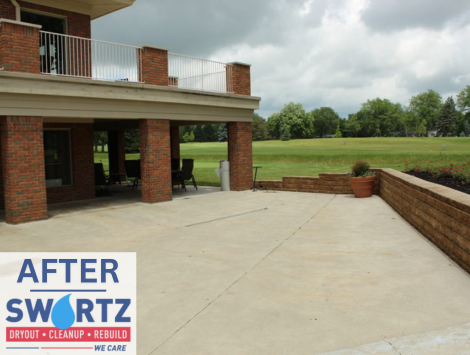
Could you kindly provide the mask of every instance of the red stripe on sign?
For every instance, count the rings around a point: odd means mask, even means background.
[[[105,343],[122,342],[131,342],[131,327],[73,327],[66,330],[62,330],[52,327],[6,327],[6,342],[27,342],[31,341],[40,342],[93,342],[97,341]]]

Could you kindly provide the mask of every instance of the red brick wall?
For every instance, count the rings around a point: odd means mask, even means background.
[[[155,49],[157,48],[144,47],[142,51],[142,81],[147,84],[165,86],[169,86],[168,69],[168,52],[165,50]]]
[[[67,17],[68,31],[69,35],[87,38],[91,38],[91,20],[90,16],[65,10],[58,9],[26,2],[22,1],[18,1],[23,11],[24,10],[34,10],[43,12]],[[16,16],[15,9],[10,0],[0,0],[0,17],[13,20],[16,20]]]
[[[22,73],[39,74],[40,72],[39,39],[39,29],[21,25],[8,23],[0,23],[0,64],[5,71],[24,72]]]
[[[241,95],[251,95],[251,75],[250,66],[237,63],[230,63],[231,70],[232,71],[228,70],[227,75],[227,91],[230,92]]]
[[[142,190],[142,202],[147,203],[154,203],[172,200],[171,169],[170,126],[168,120],[155,119],[143,119],[139,121],[140,139],[141,172]]]
[[[257,187],[261,187],[270,190],[317,193],[336,194],[353,194],[349,181],[349,178],[347,174],[331,174],[323,173],[316,177],[284,177],[279,181],[260,180],[256,182]],[[377,177],[374,183],[374,194],[379,194],[380,180],[380,171],[375,170]],[[262,169],[258,172],[262,174]]]
[[[230,163],[230,186],[231,190],[236,191],[248,190],[252,188],[253,181],[252,156],[252,124],[249,122],[230,122],[228,125],[228,159]]]
[[[464,269],[470,273],[470,196],[461,192],[453,190],[443,186],[427,182],[418,178],[390,169],[382,169],[380,191],[380,196],[407,221]]]
[[[72,157],[72,175],[73,179],[72,186],[57,187],[51,188],[47,188],[47,198],[49,204],[79,200],[91,199],[95,197],[94,163],[93,140],[93,124],[81,123],[66,124],[58,123],[44,123],[44,129],[53,128],[70,129]]]
[[[2,158],[5,207],[5,218],[7,223],[15,224],[48,219],[45,180],[43,130],[43,117],[1,117],[1,152]]]
[[[0,0],[0,18],[10,19],[12,20],[16,20],[16,13],[15,8],[11,2],[10,0]]]

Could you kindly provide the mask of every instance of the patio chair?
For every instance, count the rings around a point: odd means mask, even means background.
[[[129,179],[133,179],[132,187],[133,189],[137,187],[138,187],[141,177],[140,160],[125,160],[125,166],[126,174]]]
[[[185,182],[191,180],[196,190],[198,190],[196,182],[193,174],[194,160],[195,159],[183,159],[182,162],[182,168],[181,172],[176,175],[172,180],[172,184],[175,185],[180,185],[187,191]]]
[[[171,170],[174,171],[179,170],[180,168],[180,159],[178,158],[172,158],[171,161]]]
[[[104,168],[102,163],[94,163],[95,183],[96,192],[97,196],[106,195],[110,195],[109,190],[109,180],[105,174]]]

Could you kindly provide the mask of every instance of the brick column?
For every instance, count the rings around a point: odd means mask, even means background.
[[[177,126],[171,126],[170,128],[170,132],[171,152],[171,158],[178,159],[180,159],[180,144],[179,131],[179,127]]]
[[[126,173],[125,166],[125,131],[121,130],[115,130],[113,131],[108,131],[108,148],[109,170],[110,173]]]
[[[142,66],[141,70],[142,74],[142,81],[146,84],[165,86],[169,86],[168,69],[168,49],[144,45],[142,51]]]
[[[0,118],[1,124],[1,145],[3,173],[3,181],[5,197],[5,218],[7,223],[15,224],[46,219],[48,218],[46,193],[43,130],[43,117],[13,117],[9,116]]]
[[[5,19],[0,19],[0,63],[4,71],[18,72],[34,74],[40,74],[39,32],[41,26],[13,21]]]
[[[228,159],[230,163],[230,189],[234,191],[240,191],[252,189],[253,180],[252,161],[252,126],[251,122],[229,122],[227,127],[228,131]]]
[[[170,126],[168,120],[155,119],[142,119],[139,121],[140,141],[141,170],[142,192],[142,202],[147,203],[154,203],[172,200],[171,172],[171,163],[170,158],[171,154],[170,141]]]
[[[227,92],[242,95],[251,96],[251,71],[250,69],[251,65],[237,62],[227,63]]]

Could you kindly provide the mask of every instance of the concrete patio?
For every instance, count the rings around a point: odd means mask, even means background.
[[[438,354],[470,354],[470,276],[409,225],[380,198],[356,199],[351,196],[281,192],[219,192],[213,188],[202,188],[198,194],[189,187],[187,193],[178,192],[173,201],[151,205],[143,204],[126,195],[100,198],[96,200],[53,206],[50,220],[15,226],[0,222],[0,251],[49,251],[77,252],[96,251],[137,251],[138,354],[317,354]]]

